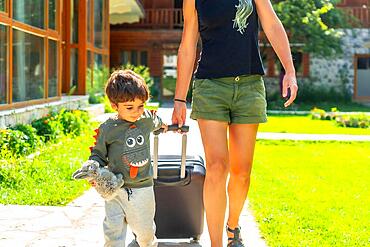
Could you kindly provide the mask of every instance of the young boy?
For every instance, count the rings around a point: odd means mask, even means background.
[[[106,93],[113,108],[117,111],[117,115],[101,124],[97,132],[96,142],[95,146],[91,149],[91,155],[89,160],[95,160],[102,166],[107,166],[110,171],[116,174],[122,173],[124,184],[113,199],[105,201],[105,217],[103,225],[105,240],[105,246],[124,246],[125,242],[127,224],[129,225],[133,232],[140,247],[148,247],[157,246],[155,234],[155,225],[154,221],[155,207],[155,201],[153,187],[153,171],[150,159],[150,132],[162,127],[167,131],[167,126],[163,124],[160,118],[153,113],[144,110],[144,103],[149,99],[149,90],[142,77],[130,70],[119,70],[112,73],[106,85]]]

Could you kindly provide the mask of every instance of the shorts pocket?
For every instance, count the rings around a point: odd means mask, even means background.
[[[253,88],[260,94],[264,96],[265,96],[265,88],[263,80],[262,79],[254,83],[254,87]]]
[[[201,87],[207,79],[196,79],[193,81],[193,85],[192,89],[195,90],[199,88],[201,88]]]

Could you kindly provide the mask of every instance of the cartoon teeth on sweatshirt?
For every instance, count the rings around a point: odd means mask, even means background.
[[[124,164],[130,167],[130,178],[136,178],[139,168],[145,166],[149,161],[149,155],[143,132],[133,124],[127,129],[125,137],[125,144],[123,150],[122,157],[121,157]]]

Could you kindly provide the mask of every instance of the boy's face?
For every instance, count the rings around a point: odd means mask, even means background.
[[[118,117],[123,120],[131,122],[134,122],[143,114],[144,110],[144,102],[137,98],[133,101],[123,102],[121,102],[117,104],[111,103],[113,109],[117,111],[118,113]]]

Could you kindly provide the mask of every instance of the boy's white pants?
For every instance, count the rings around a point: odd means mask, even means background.
[[[116,197],[111,200],[105,202],[105,213],[106,213],[103,225],[105,240],[105,247],[122,247],[125,245],[127,225],[129,225],[136,237],[136,239],[140,247],[156,247],[157,245],[155,234],[156,227],[154,222],[155,208],[155,202],[153,186],[149,187],[139,188],[133,188],[128,191],[121,189]]]

